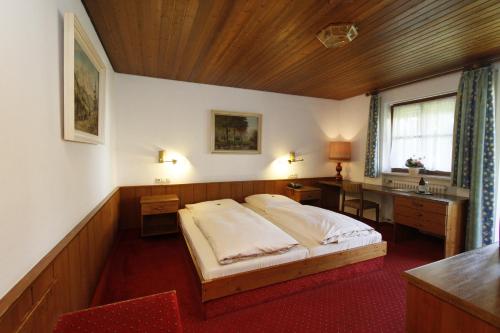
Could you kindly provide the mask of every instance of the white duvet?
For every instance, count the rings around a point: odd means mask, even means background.
[[[316,240],[319,244],[339,243],[354,237],[365,236],[372,232],[373,228],[361,222],[347,216],[324,209],[312,206],[296,204],[286,204],[267,207],[266,211],[272,218],[280,221],[280,223],[289,225],[296,232],[310,237]]]
[[[193,212],[193,217],[196,224],[210,244],[219,263],[222,264],[228,264],[237,261],[259,256],[284,252],[299,244],[295,239],[259,215],[247,208],[240,206],[217,211]]]

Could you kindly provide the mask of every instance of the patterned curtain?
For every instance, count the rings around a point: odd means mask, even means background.
[[[366,145],[365,168],[364,175],[367,177],[374,178],[378,177],[380,173],[379,166],[379,140],[380,104],[380,97],[377,93],[371,96],[369,113],[367,141]]]
[[[469,212],[466,230],[466,249],[470,250],[491,244],[494,238],[495,226],[495,112],[494,79],[494,71],[492,66],[488,66],[477,69],[464,71],[459,84],[455,114],[452,178],[452,185],[470,189]]]

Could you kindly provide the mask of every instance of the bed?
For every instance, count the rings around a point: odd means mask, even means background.
[[[208,241],[195,223],[192,213],[187,209],[180,209],[179,213],[181,229],[190,252],[201,279],[205,281],[209,281],[224,277],[233,275],[244,272],[255,270],[286,263],[305,259],[308,255],[308,251],[305,247],[300,245],[296,246],[284,253],[268,255],[240,261],[229,264],[221,265],[217,260]]]
[[[317,241],[306,235],[302,234],[297,230],[291,228],[289,224],[284,223],[279,219],[274,218],[274,217],[262,210],[247,203],[243,203],[244,206],[254,211],[276,225],[296,239],[300,244],[308,250],[308,257],[315,257],[319,256],[347,250],[359,247],[365,246],[382,242],[382,235],[375,231],[371,232],[365,236],[353,237],[353,238],[340,243],[319,244]]]
[[[245,200],[244,206],[252,210],[274,224],[299,241],[299,243],[307,248],[309,252],[309,257],[313,257],[337,252],[381,242],[382,238],[381,234],[376,231],[371,227],[359,221],[345,215],[337,213],[324,209],[307,205],[303,205],[287,197],[281,195],[259,194],[248,196]],[[337,226],[339,222],[350,224],[356,224],[358,233],[345,238],[340,241],[338,239],[334,240],[329,237],[328,231],[332,229],[331,224],[321,221],[322,225],[309,225],[306,223],[301,224],[298,220],[303,220],[304,216],[316,222],[322,220],[334,219]],[[321,230],[322,236],[310,232],[315,227]],[[287,213],[276,215],[276,208],[284,207],[286,208],[280,210]],[[298,216],[294,216],[294,212],[298,211]]]
[[[201,296],[202,303],[242,292],[278,283],[368,260],[383,257],[386,253],[386,242],[381,241],[380,233],[374,233],[369,236],[338,244],[321,245],[314,241],[288,230],[272,219],[263,212],[247,204],[243,204],[275,224],[298,241],[298,245],[281,254],[271,254],[223,265],[218,262],[213,252],[210,244],[197,225],[194,220],[192,211],[185,209],[179,210],[180,227],[200,282]]]

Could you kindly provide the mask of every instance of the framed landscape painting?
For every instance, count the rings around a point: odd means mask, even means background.
[[[65,13],[64,20],[64,140],[91,143],[104,143],[104,105],[106,68],[80,23],[73,13]]]
[[[227,153],[250,154],[257,154],[261,153],[261,141],[262,115],[257,113],[246,113],[212,110],[211,125],[211,153]]]

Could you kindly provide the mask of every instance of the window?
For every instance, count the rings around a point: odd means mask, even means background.
[[[423,162],[426,170],[430,173],[439,174],[448,174],[451,172],[454,117],[456,94],[449,94],[441,96],[414,101],[396,104],[391,107],[392,115],[392,120],[390,165],[392,171],[406,171],[405,161],[411,157],[423,158]]]

